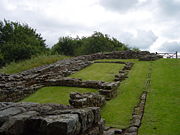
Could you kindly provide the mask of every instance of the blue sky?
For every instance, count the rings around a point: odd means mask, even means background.
[[[27,23],[30,27],[35,28],[37,32],[41,33],[49,47],[50,47],[57,42],[59,37],[64,36],[71,36],[75,37],[76,35],[83,36],[87,36],[91,35],[95,31],[99,31],[105,34],[112,36],[125,43],[132,47],[137,47],[144,50],[155,51],[180,51],[180,0],[0,0],[0,18],[1,20],[5,19],[9,20],[16,21],[23,23]]]

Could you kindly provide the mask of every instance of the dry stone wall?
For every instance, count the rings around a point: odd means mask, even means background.
[[[29,70],[16,74],[11,75],[5,74],[0,74],[0,135],[51,135],[49,134],[58,135],[102,135],[104,128],[104,123],[100,116],[99,109],[93,106],[102,107],[105,103],[105,99],[109,100],[117,95],[117,89],[120,84],[120,82],[126,78],[129,71],[132,67],[134,63],[111,61],[113,63],[125,64],[124,68],[115,76],[114,82],[90,81],[84,81],[80,79],[68,78],[67,76],[88,66],[93,63],[93,60],[102,59],[130,59],[151,60],[155,60],[160,58],[160,56],[143,51],[142,52],[126,51],[121,52],[99,53],[90,55],[86,55],[73,58],[65,60],[59,61],[53,64],[47,65]],[[45,86],[68,86],[88,88],[94,88],[98,90],[100,94],[92,93],[86,93],[82,94],[78,93],[71,93],[70,97],[70,104],[73,106],[68,106],[53,104],[22,103],[12,103],[18,101],[19,101],[25,97],[28,96],[36,91],[40,88]],[[109,63],[108,61],[102,61],[105,63]],[[116,132],[120,132],[120,130],[116,130]]]
[[[29,70],[16,74],[11,75],[5,74],[0,74],[0,102],[5,101],[9,102],[12,101],[18,101],[31,94],[41,87],[45,87],[39,82],[44,82],[45,80],[52,79],[60,79],[67,76],[88,66],[91,64],[93,60],[102,59],[140,59],[144,57],[153,57],[152,61],[153,60],[160,58],[161,56],[144,51],[134,52],[136,51],[122,51],[120,52],[116,51],[118,52],[104,53],[98,53],[90,55],[79,56],[74,58],[59,61],[53,64],[47,65]]]
[[[70,99],[69,101],[70,105],[76,108],[92,107],[102,107],[105,103],[105,97],[96,93],[81,93],[74,92],[70,93]]]
[[[48,104],[26,103],[19,103],[5,102],[1,102],[0,105],[0,134],[3,135],[102,135],[103,133],[103,125],[104,123],[102,119],[101,120],[100,112],[99,108],[94,107],[81,109],[75,109],[70,106],[59,105],[55,104]]]
[[[63,86],[76,87],[89,88],[93,88],[98,90],[101,95],[104,95],[107,100],[109,100],[116,96],[117,94],[117,89],[120,84],[120,82],[119,81],[115,82],[111,82],[95,81],[90,81],[92,80],[87,81],[75,78],[64,78],[60,79],[55,79],[47,80],[41,84],[45,85],[43,86]]]

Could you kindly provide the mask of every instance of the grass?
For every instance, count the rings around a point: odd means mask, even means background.
[[[148,94],[144,115],[141,126],[139,130],[139,135],[179,135],[180,133],[180,116],[179,118],[180,110],[180,60],[172,59],[162,59],[153,62],[152,79],[152,84],[150,92]],[[102,117],[106,120],[106,125],[119,128],[126,128],[129,126],[132,115],[133,109],[137,104],[139,100],[139,97],[143,90],[148,71],[148,67],[150,66],[150,62],[144,62],[136,60],[116,60],[113,59],[108,61],[122,61],[135,62],[135,65],[129,73],[129,78],[122,82],[118,90],[118,96],[115,98],[107,102],[105,106],[101,109],[101,113]],[[41,89],[29,97],[28,97],[22,101],[28,102],[47,103],[53,103],[68,104],[69,94],[71,92],[98,92],[94,89],[90,89],[67,87],[46,87]],[[124,66],[121,64],[96,63],[70,76],[70,77],[81,78],[85,80],[96,80],[111,81],[114,79],[114,75]]]
[[[70,57],[59,55],[48,55],[50,56],[44,55],[40,55],[42,56],[33,57],[30,59],[19,62],[13,62],[6,66],[0,69],[0,73],[4,73],[11,74],[21,72],[26,70],[31,69],[35,67],[38,67],[44,65],[53,63],[59,60],[62,60]]]
[[[150,135],[180,135],[180,82],[180,59],[161,59],[159,60],[154,62],[153,64],[152,79],[152,83],[151,90],[148,96],[145,108],[144,119],[143,117],[142,125],[139,131],[139,135],[147,135],[147,133]]]
[[[146,80],[146,75],[148,70],[149,62],[140,62],[136,60],[130,60],[131,62],[135,62],[135,64],[131,71],[129,73],[129,78],[122,82],[119,88],[118,89],[118,93],[117,97],[107,102],[107,104],[103,107],[101,112],[102,116],[106,121],[106,125],[118,128],[124,128],[128,127],[130,123],[130,119],[132,118],[132,114],[134,106],[138,104],[140,94],[141,94],[143,89],[145,78]],[[128,60],[124,60],[122,61],[126,61]]]
[[[118,73],[118,71],[122,69],[124,65],[123,64],[107,63],[96,63],[94,64],[93,64],[85,68],[78,72],[75,72],[77,73],[71,75],[70,77],[76,78],[80,78],[84,80],[100,80],[104,81],[109,82],[113,81],[114,77],[114,75]]]
[[[42,88],[30,96],[21,101],[22,102],[28,102],[45,103],[55,103],[68,105],[69,104],[68,100],[69,98],[69,94],[72,92],[78,92],[82,93],[87,92],[96,92],[98,91],[94,89],[84,88],[67,87],[46,87]]]

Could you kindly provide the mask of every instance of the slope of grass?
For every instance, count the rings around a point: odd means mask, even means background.
[[[77,73],[71,75],[70,77],[76,78],[80,78],[84,80],[100,80],[104,81],[109,82],[113,81],[115,73],[116,74],[118,74],[118,71],[122,69],[124,65],[123,64],[107,63],[97,63],[93,64],[78,72],[75,72]]]
[[[150,93],[148,94],[147,103],[146,101],[145,111],[143,119],[141,129],[140,127],[139,134],[142,135],[148,135],[146,134],[153,135],[180,135],[180,59],[161,59],[159,60],[154,62],[153,66],[152,77],[152,84]]]
[[[145,78],[146,80],[146,75],[148,70],[149,62],[140,62],[136,60],[131,60],[132,62],[134,61],[135,63],[134,67],[132,69],[129,73],[129,78],[122,82],[119,88],[118,89],[118,93],[117,97],[107,102],[107,104],[103,107],[101,112],[102,116],[106,121],[107,126],[111,126],[119,128],[125,128],[129,126],[130,120],[132,118],[132,114],[134,106],[137,105],[138,101],[139,101],[139,97],[143,90],[144,84]],[[126,61],[128,60],[123,60]]]
[[[42,56],[32,57],[31,59],[22,61],[20,62],[13,62],[6,66],[1,69],[0,68],[0,73],[6,73],[11,74],[21,72],[32,68],[41,66],[46,64],[50,64],[55,62],[59,60],[62,60],[70,57],[59,55],[48,55],[50,56],[44,55],[40,55]]]
[[[46,87],[42,88],[30,96],[21,101],[22,102],[28,102],[45,103],[56,103],[68,105],[69,103],[69,94],[72,92],[78,92],[82,93],[87,92],[96,92],[98,91],[94,89],[84,88],[68,87]]]

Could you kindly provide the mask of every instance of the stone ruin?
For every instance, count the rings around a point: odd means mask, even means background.
[[[105,97],[99,94],[95,93],[83,93],[73,92],[71,93],[70,94],[70,99],[69,101],[70,105],[74,107],[74,108],[78,108],[93,107],[102,107],[105,103]]]
[[[1,102],[0,105],[1,109],[0,110],[0,134],[3,135],[77,135],[81,134],[86,135],[99,135],[103,134],[103,121],[100,116],[100,112],[99,108],[94,107],[81,109],[74,109],[73,107],[69,106],[60,105],[54,104],[48,104],[26,103],[19,103],[5,102]]]
[[[106,63],[110,63],[110,61],[99,61],[93,62],[94,60],[103,59],[128,59],[151,60],[155,60],[161,58],[161,56],[144,51],[139,52],[131,51],[120,51],[122,52],[100,53],[96,53],[96,54],[80,56],[65,60],[59,61],[53,64],[47,65],[32,69],[19,73],[10,75],[6,74],[0,74],[0,135],[39,135],[50,134],[57,135],[55,134],[68,135],[103,135],[104,123],[99,112],[99,108],[105,104],[105,99],[109,100],[117,95],[117,89],[121,81],[127,78],[128,72],[132,67],[134,63],[114,61],[111,61],[111,63],[117,63],[125,65],[123,69],[115,76],[114,82],[90,81],[82,81],[81,79],[69,78],[67,76],[76,72],[94,63],[98,63],[102,62]],[[70,93],[70,105],[72,106],[68,106],[57,104],[48,104],[26,103],[13,103],[21,100],[30,95],[39,89],[46,86],[68,86],[88,88],[95,88],[99,94],[93,93],[86,93],[82,94],[76,93]]]

